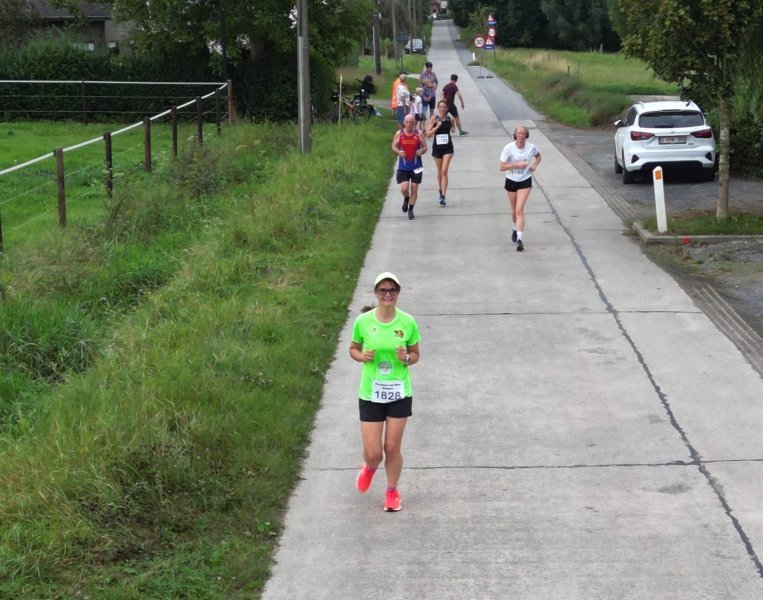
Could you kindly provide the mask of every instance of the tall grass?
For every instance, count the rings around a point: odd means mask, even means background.
[[[560,122],[577,127],[594,127],[609,123],[630,104],[632,95],[669,95],[678,93],[677,86],[655,79],[643,62],[626,59],[622,54],[583,53],[534,49],[507,49],[498,48],[493,55],[487,55],[485,64],[514,87],[540,112]]]
[[[101,226],[51,239],[52,248],[5,260],[9,275],[4,275],[6,300],[34,306],[37,298],[85,321],[74,321],[72,339],[94,339],[82,368],[66,367],[59,379],[25,373],[17,353],[10,352],[13,375],[0,388],[13,394],[6,414],[13,417],[0,439],[0,596],[39,598],[250,598],[264,585],[283,507],[293,485],[321,394],[323,379],[389,182],[391,123],[381,120],[358,125],[316,127],[311,155],[299,155],[293,127],[242,126],[231,128],[204,153],[191,153],[180,162],[130,185],[118,209],[104,210]],[[62,290],[46,283],[57,279],[45,268],[48,257],[59,256],[58,273],[76,284]],[[71,251],[75,238],[90,245],[80,256]],[[33,404],[23,398],[34,391]]]

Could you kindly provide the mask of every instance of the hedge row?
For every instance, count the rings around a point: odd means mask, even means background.
[[[209,65],[211,59],[206,51],[194,51],[179,45],[174,52],[157,55],[118,55],[106,50],[90,51],[56,38],[37,39],[22,47],[0,47],[0,80],[50,80],[79,82],[72,84],[0,84],[0,119],[80,119],[84,109],[88,119],[117,118],[123,120],[125,115],[137,118],[158,113],[213,90],[196,86],[105,85],[91,84],[85,86],[84,108],[80,80],[100,81],[213,82],[222,79]],[[267,52],[264,59],[257,62],[244,62],[230,67],[237,113],[262,121],[295,120],[297,113],[297,72],[296,55]],[[314,101],[320,112],[327,110],[335,73],[333,66],[314,53],[311,57],[311,77]]]

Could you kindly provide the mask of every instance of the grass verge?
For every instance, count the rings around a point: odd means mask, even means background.
[[[676,235],[763,235],[763,214],[741,213],[734,214],[722,219],[716,218],[714,210],[689,210],[668,217],[667,222],[668,229],[667,234]],[[657,230],[656,218],[651,217],[643,222],[644,227],[652,232]]]
[[[4,257],[4,315],[11,304],[33,310],[15,310],[17,342],[5,344],[2,392],[4,415],[0,444],[0,597],[59,598],[252,598],[264,584],[284,505],[293,486],[322,391],[323,381],[389,183],[391,123],[380,120],[366,124],[315,127],[312,154],[303,157],[296,149],[296,130],[281,126],[233,126],[205,150],[127,185],[117,207],[106,207],[100,225],[51,235],[44,248]],[[29,343],[43,348],[42,357],[56,357],[57,349],[76,347],[77,340],[88,340],[86,361],[61,363],[52,373],[26,364],[19,350]],[[124,295],[101,299],[122,276]],[[60,333],[51,323],[69,323]],[[44,345],[45,335],[61,343]]]
[[[676,86],[661,81],[653,77],[643,62],[626,59],[622,54],[582,53],[536,49],[498,49],[484,58],[484,64],[512,86],[538,111],[561,123],[576,127],[596,127],[610,123],[631,103],[630,95],[661,95],[678,93]]]

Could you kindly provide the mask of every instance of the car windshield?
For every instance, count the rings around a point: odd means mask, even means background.
[[[640,117],[639,123],[642,128],[672,128],[704,126],[704,120],[701,113],[694,111],[665,111],[663,112],[643,113]]]

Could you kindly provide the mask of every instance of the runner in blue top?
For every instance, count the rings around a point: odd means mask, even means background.
[[[427,150],[427,144],[423,133],[415,128],[415,118],[408,113],[403,120],[403,129],[395,134],[391,146],[392,150],[398,157],[398,165],[396,179],[398,184],[400,184],[403,197],[402,211],[408,214],[409,221],[415,218],[413,210],[417,199],[417,192],[423,176],[423,167],[422,156]]]

